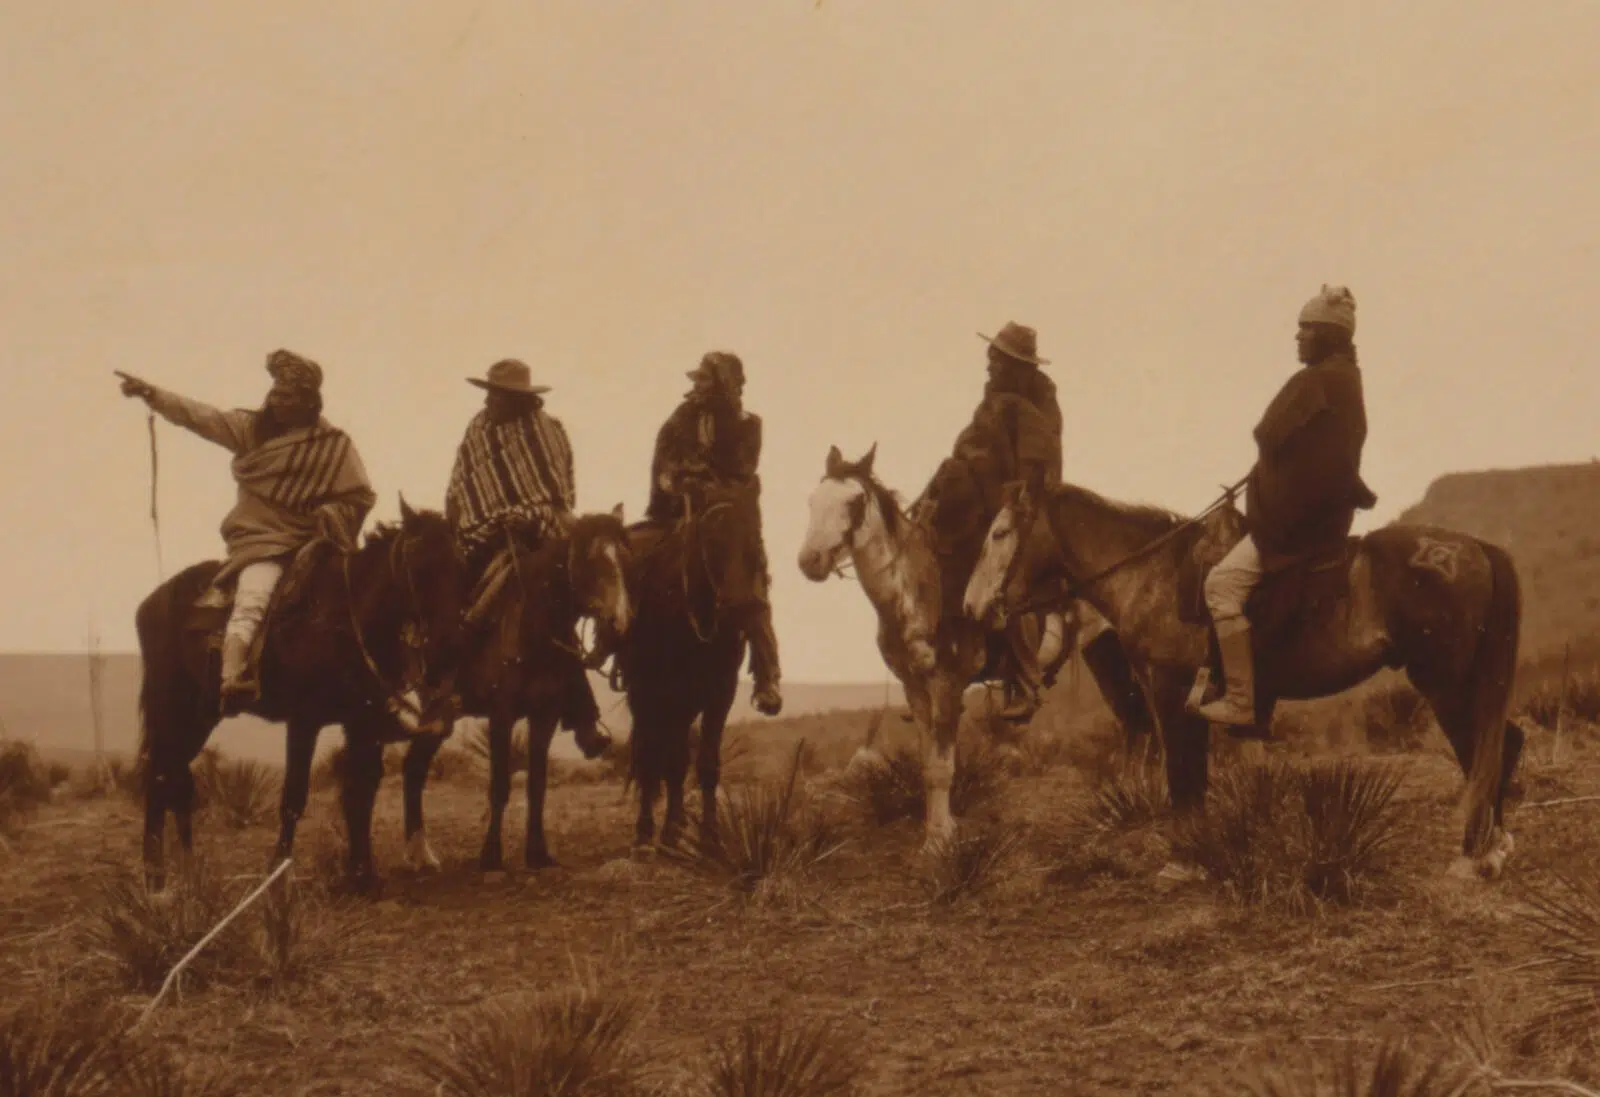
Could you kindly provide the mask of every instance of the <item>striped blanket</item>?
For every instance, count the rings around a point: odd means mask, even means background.
[[[540,409],[506,423],[495,424],[481,411],[469,425],[457,453],[446,495],[446,506],[462,542],[470,546],[486,540],[503,521],[521,519],[548,531],[558,512],[569,512],[576,506],[572,447],[561,422]]]

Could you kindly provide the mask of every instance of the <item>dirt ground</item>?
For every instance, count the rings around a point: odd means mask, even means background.
[[[1402,768],[1398,837],[1361,902],[1300,913],[1238,902],[1215,882],[1162,880],[1167,853],[1162,822],[1087,834],[1076,814],[1091,800],[1092,776],[1065,751],[1011,777],[970,826],[1016,825],[1020,845],[984,890],[948,906],[929,902],[914,819],[878,827],[835,805],[843,846],[806,878],[751,901],[665,856],[629,857],[633,810],[618,781],[566,781],[551,790],[547,818],[555,869],[521,870],[523,804],[518,791],[506,816],[508,874],[486,880],[476,867],[486,797],[481,777],[470,771],[434,781],[425,802],[441,872],[405,869],[397,779],[385,780],[376,828],[384,888],[376,902],[318,892],[297,955],[304,969],[280,985],[224,974],[162,1002],[143,1031],[185,1061],[218,1066],[249,1092],[307,1096],[430,1093],[407,1049],[444,1046],[465,1012],[501,993],[567,986],[583,970],[647,1003],[638,1031],[661,1092],[695,1092],[708,1042],[750,1017],[834,1018],[865,1058],[865,1094],[1153,1094],[1235,1092],[1256,1070],[1304,1052],[1330,1060],[1348,1040],[1368,1049],[1388,1034],[1404,1034],[1426,1052],[1461,1058],[1469,1045],[1506,1078],[1596,1078],[1567,1050],[1526,1043],[1519,1034],[1548,985],[1549,946],[1528,920],[1522,890],[1548,870],[1587,867],[1600,811],[1600,795],[1600,754],[1573,740],[1556,763],[1547,736],[1531,742],[1511,827],[1518,845],[1504,881],[1491,885],[1445,878],[1457,844],[1458,773],[1437,737],[1424,750],[1383,759]],[[132,982],[104,923],[103,881],[129,876],[138,856],[139,812],[129,798],[52,802],[0,849],[0,983],[13,1001],[138,1012],[153,992]],[[232,896],[259,882],[275,824],[231,828],[208,810],[197,821],[199,850]],[[315,794],[293,869],[309,895],[338,876],[337,792]],[[793,729],[769,733],[748,727],[730,780],[774,772],[793,745]],[[823,762],[849,753],[837,742],[811,768],[820,788]],[[813,721],[806,735],[827,737],[826,721]]]

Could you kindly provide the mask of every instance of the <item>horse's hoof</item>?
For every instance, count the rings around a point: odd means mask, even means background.
[[[409,868],[415,871],[439,872],[442,866],[427,840],[424,831],[419,830],[407,841],[406,863]]]

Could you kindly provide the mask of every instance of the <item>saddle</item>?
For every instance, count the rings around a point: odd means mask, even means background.
[[[1362,545],[1362,537],[1352,534],[1333,550],[1305,556],[1266,572],[1244,604],[1253,639],[1256,725],[1254,729],[1228,727],[1235,738],[1268,738],[1272,714],[1280,695],[1278,682],[1283,665],[1309,631],[1325,629],[1349,603],[1351,566]],[[1204,580],[1237,539],[1197,545],[1179,571],[1179,617],[1187,623],[1207,626],[1208,646],[1205,665],[1209,681],[1202,700],[1218,697],[1224,680],[1219,642],[1212,619],[1204,601]]]
[[[339,551],[333,543],[323,539],[314,539],[293,554],[270,598],[262,621],[247,653],[247,673],[253,673],[259,663],[273,619],[296,609],[303,602],[309,579],[324,556]],[[237,583],[237,572],[218,583],[211,583],[191,605],[185,619],[185,631],[205,634],[207,652],[221,652],[227,620],[231,614]]]

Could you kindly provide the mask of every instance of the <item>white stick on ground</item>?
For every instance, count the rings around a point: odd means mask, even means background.
[[[169,972],[155,995],[142,1012],[130,1031],[138,1029],[151,1014],[184,967],[244,909],[258,897],[281,875],[290,867],[293,859],[286,859],[250,894],[243,899],[233,910],[217,923]]]

